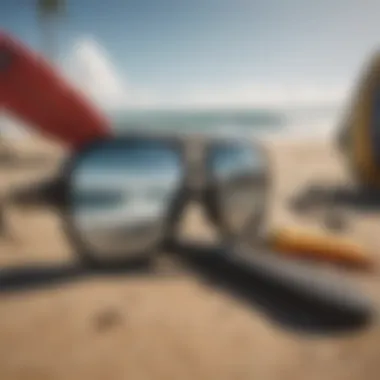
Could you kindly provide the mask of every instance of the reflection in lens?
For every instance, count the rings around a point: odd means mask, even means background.
[[[267,171],[267,165],[266,158],[262,150],[249,144],[235,143],[216,144],[211,150],[211,170],[213,178],[216,180],[218,201],[223,221],[231,233],[238,235],[247,231],[248,227],[258,227],[249,225],[262,209],[267,191],[267,183],[266,179]]]
[[[159,142],[153,143],[148,141],[137,144],[125,145],[111,141],[106,143],[99,148],[88,153],[80,160],[73,174],[72,193],[73,216],[78,230],[81,236],[95,253],[99,255],[121,255],[130,256],[142,250],[151,248],[158,240],[162,233],[167,212],[171,202],[177,191],[182,177],[182,170],[180,158],[176,152]]]

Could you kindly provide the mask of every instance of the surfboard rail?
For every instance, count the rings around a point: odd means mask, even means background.
[[[107,117],[78,90],[63,77],[58,70],[40,55],[12,36],[0,30],[0,107],[6,110],[22,120],[33,129],[71,148],[77,148],[83,144],[96,139],[103,138],[111,134],[111,125]]]

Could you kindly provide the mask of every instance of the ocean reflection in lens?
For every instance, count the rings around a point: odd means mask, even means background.
[[[149,141],[123,145],[119,142],[111,141],[85,155],[79,162],[73,173],[72,194],[72,201],[75,224],[82,238],[94,254],[108,256],[116,255],[129,257],[154,247],[162,236],[167,213],[173,198],[176,194],[182,177],[182,170],[180,158],[176,152],[162,143]]]
[[[238,235],[244,232],[248,228],[257,226],[250,226],[263,208],[267,191],[267,165],[266,157],[260,148],[250,144],[235,142],[217,144],[211,149],[210,162],[212,175],[216,183],[217,195],[220,212],[224,223],[232,234]]]

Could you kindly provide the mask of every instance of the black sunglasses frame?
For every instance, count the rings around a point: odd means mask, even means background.
[[[229,243],[235,238],[229,229],[227,224],[221,214],[218,202],[218,185],[211,166],[211,156],[213,147],[222,145],[230,145],[236,143],[241,144],[242,140],[222,138],[206,138],[199,136],[192,138],[179,136],[153,135],[140,133],[130,134],[95,141],[85,146],[69,158],[63,165],[59,196],[51,200],[49,204],[54,204],[61,212],[65,234],[79,256],[86,264],[97,265],[118,265],[131,262],[131,256],[123,260],[117,259],[115,263],[110,260],[98,262],[90,252],[87,244],[75,226],[71,201],[72,181],[74,171],[80,162],[93,152],[111,141],[115,148],[122,147],[126,149],[142,142],[149,142],[166,146],[177,154],[183,167],[183,174],[180,185],[163,221],[165,223],[162,241],[147,252],[135,255],[142,258],[150,257],[158,250],[175,243],[180,220],[191,202],[195,202],[202,205],[209,222],[216,226],[219,233],[223,240]],[[264,224],[267,213],[268,199],[270,192],[270,175],[269,166],[262,180],[267,190],[263,201],[254,217],[255,228],[259,228]],[[195,160],[189,157],[192,150],[192,144],[196,144],[200,154]],[[253,142],[251,147],[259,150],[267,158],[267,152],[260,146]]]

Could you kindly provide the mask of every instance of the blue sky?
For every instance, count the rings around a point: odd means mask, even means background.
[[[171,99],[186,94],[192,98],[215,97],[229,93],[231,99],[249,97],[256,99],[263,92],[277,92],[278,86],[298,86],[303,91],[318,88],[331,93],[332,97],[353,80],[362,64],[377,46],[380,38],[380,3],[376,0],[314,0],[141,0],[67,0],[67,14],[60,22],[58,32],[61,57],[72,56],[75,43],[79,40],[85,41],[90,39],[105,49],[119,77],[132,88],[141,88]],[[40,35],[32,0],[12,0],[0,2],[0,25],[37,49],[41,46]],[[255,95],[249,92],[256,88]]]

